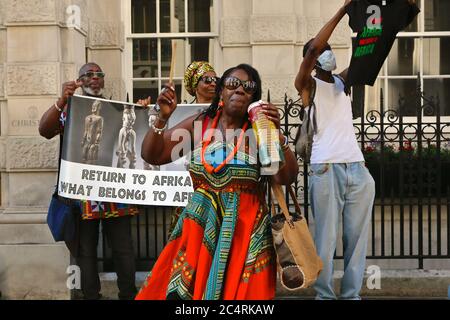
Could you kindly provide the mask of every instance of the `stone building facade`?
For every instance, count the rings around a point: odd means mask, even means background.
[[[131,0],[0,0],[0,233],[0,289],[6,298],[68,298],[69,292],[66,286],[69,255],[64,245],[54,242],[46,224],[46,212],[55,183],[57,167],[58,139],[47,141],[39,136],[38,125],[41,115],[59,98],[62,82],[76,79],[78,70],[85,62],[94,61],[100,64],[106,73],[106,97],[112,96],[116,100],[125,100],[127,91],[136,100],[133,77],[133,38],[130,25]],[[300,64],[303,47],[306,41],[313,37],[343,3],[343,0],[211,0],[211,43],[209,56],[219,74],[229,67],[242,63],[249,63],[259,70],[263,80],[263,92],[271,91],[272,102],[282,102],[285,92],[291,97],[296,97],[293,81]],[[336,54],[338,66],[347,66],[351,53],[351,33],[346,17],[336,30],[330,42]],[[153,0],[158,7],[167,4],[173,11],[174,5],[188,0]],[[181,81],[187,58],[177,65],[176,78]],[[156,87],[164,80],[159,71]],[[184,37],[175,32],[173,37]],[[166,18],[162,14],[156,21]]]
[[[78,69],[87,61],[97,61],[107,74],[106,82],[107,96],[112,96],[116,99],[124,99],[126,90],[125,49],[126,0],[0,0],[0,167],[1,177],[0,198],[0,289],[7,298],[63,298],[68,296],[66,270],[69,263],[69,255],[63,244],[54,242],[46,224],[46,210],[54,187],[57,167],[58,139],[48,141],[39,136],[38,125],[41,116],[59,97],[62,83],[77,78]],[[286,90],[294,96],[293,79],[298,68],[303,42],[315,34],[343,1],[312,1],[307,5],[303,0],[283,0],[279,6],[270,0],[227,0],[215,2],[220,16],[216,54],[213,62],[220,73],[226,68],[243,62],[250,63],[259,70],[264,80],[264,87],[271,89],[273,99],[281,100]],[[350,30],[342,25],[331,42],[338,52],[338,63],[347,61],[350,42]],[[81,15],[79,21],[76,14],[79,7]]]
[[[66,285],[69,255],[64,245],[54,242],[46,224],[47,207],[54,187],[57,167],[58,139],[47,141],[39,136],[38,127],[40,117],[56,100],[60,95],[62,82],[77,79],[78,69],[87,61],[99,61],[108,72],[107,93],[121,92],[124,82],[121,68],[123,48],[122,2],[118,0],[91,1],[45,0],[0,0],[0,7],[0,161],[1,182],[0,193],[0,288],[5,298],[68,298],[69,294]],[[70,18],[74,13],[73,8],[81,8],[80,26],[70,27]]]

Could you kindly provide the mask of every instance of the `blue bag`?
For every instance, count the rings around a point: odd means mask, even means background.
[[[58,196],[56,190],[52,197],[49,207],[47,217],[47,223],[55,241],[70,241],[74,239],[76,231],[76,219],[73,210],[73,205],[68,199],[64,199]]]
[[[52,196],[47,215],[47,223],[55,241],[65,241],[66,244],[76,242],[78,233],[78,222],[79,216],[73,201],[59,196],[58,193],[58,188],[57,186]],[[63,141],[62,135],[60,135],[60,145],[58,167],[58,176],[57,183],[59,183],[59,179]],[[71,248],[68,249],[72,252]]]

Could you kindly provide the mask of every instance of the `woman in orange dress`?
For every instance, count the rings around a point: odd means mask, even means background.
[[[275,298],[276,269],[269,215],[264,205],[264,196],[255,144],[247,141],[255,141],[247,113],[248,106],[261,98],[261,82],[258,72],[249,65],[242,64],[226,71],[216,86],[216,95],[209,109],[200,115],[188,118],[172,129],[165,130],[167,121],[176,107],[176,95],[172,84],[168,84],[156,101],[161,109],[158,118],[145,137],[142,147],[142,158],[152,164],[159,165],[174,161],[171,157],[172,149],[182,140],[172,141],[171,136],[177,130],[186,130],[190,132],[194,145],[189,168],[195,192],[180,216],[166,246],[159,257],[136,298],[140,300],[151,299],[259,300]],[[274,177],[276,183],[291,184],[298,173],[298,165],[294,155],[285,143],[286,139],[280,133],[280,143],[284,145],[285,163]],[[277,108],[271,104],[265,104],[265,112],[279,129],[280,117]],[[228,140],[230,131],[235,135]],[[196,132],[194,128],[202,128]]]

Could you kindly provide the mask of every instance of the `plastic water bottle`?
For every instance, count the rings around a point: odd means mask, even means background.
[[[266,103],[260,100],[249,105],[248,110],[249,118],[256,136],[258,145],[259,159],[263,168],[264,168],[266,173],[276,174],[284,162],[285,161],[284,154],[281,148],[279,138],[279,134],[273,122],[269,120],[263,112],[263,107]]]

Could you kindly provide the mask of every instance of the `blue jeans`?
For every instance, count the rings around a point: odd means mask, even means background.
[[[309,190],[311,206],[315,222],[315,233],[314,238],[318,254],[323,262],[323,269],[314,287],[317,294],[316,299],[336,299],[333,283],[333,258],[336,248],[339,217],[342,214],[343,230],[344,262],[344,275],[342,279],[340,299],[360,299],[359,295],[364,277],[369,225],[375,193],[375,182],[362,161],[353,163],[323,164],[311,164],[311,172]]]

